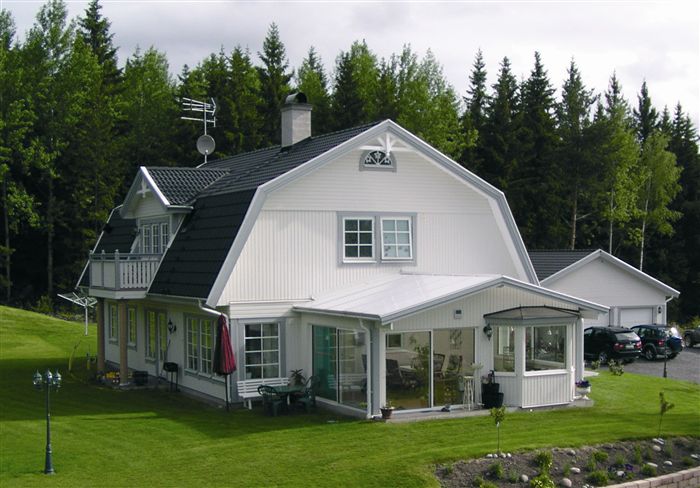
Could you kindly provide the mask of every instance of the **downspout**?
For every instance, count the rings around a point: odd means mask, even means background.
[[[663,315],[662,317],[664,325],[668,325],[668,316],[667,318],[668,304],[669,302],[675,298],[671,296],[665,300],[664,305]]]
[[[365,347],[366,349],[365,353],[367,358],[366,365],[366,375],[367,379],[366,384],[366,398],[367,396],[366,418],[370,419],[372,416],[372,404],[371,400],[372,396],[372,377],[371,370],[372,372],[371,349],[371,334],[369,328],[364,325],[362,318],[358,319],[360,328],[365,331],[366,337]]]
[[[198,307],[202,312],[212,314],[210,315],[215,315],[219,317],[224,314],[220,312],[210,308],[205,305],[201,299],[198,302]],[[230,375],[226,375],[225,380],[226,402],[227,402],[226,406],[227,412],[229,407],[228,403],[230,386]],[[187,331],[184,332],[187,333]]]
[[[208,307],[204,304],[202,299],[201,299],[199,300],[198,301],[198,308],[203,312],[211,314],[218,316],[222,315],[222,313],[214,309],[212,309]]]

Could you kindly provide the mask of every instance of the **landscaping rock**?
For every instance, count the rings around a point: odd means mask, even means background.
[[[664,445],[665,443],[665,441],[663,439],[659,438],[655,438],[651,440],[657,444]]]
[[[505,458],[507,457],[505,453],[502,453],[500,454],[501,458]]]
[[[520,481],[523,483],[527,483],[529,482],[529,478],[526,474],[522,474],[520,477]]]
[[[490,459],[493,458],[493,454],[491,453],[489,453],[485,456]]]
[[[581,469],[577,467],[571,467],[570,469],[571,473],[575,474],[579,474],[581,473]]]
[[[507,453],[506,456],[507,458],[511,458],[512,457],[511,453]]]
[[[659,445],[653,445],[652,448],[655,452],[661,452],[662,449],[661,448]]]
[[[571,480],[567,478],[564,478],[560,481],[560,485],[566,488],[571,488],[572,484],[572,482]]]
[[[673,465],[672,461],[668,460],[666,460],[665,462],[664,460],[664,465],[669,466],[673,466]]]
[[[616,472],[616,476],[619,478],[621,478],[625,477],[625,471],[620,470]]]
[[[696,454],[691,454],[690,457],[697,460],[700,459],[700,455]]]
[[[653,468],[658,468],[658,465],[654,463],[650,462],[648,462],[645,464]]]
[[[568,452],[566,453],[572,456],[575,456],[576,455],[576,451],[573,449],[569,449],[565,452]]]

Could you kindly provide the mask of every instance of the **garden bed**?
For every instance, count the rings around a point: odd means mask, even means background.
[[[540,474],[542,464],[551,464],[549,471],[550,478],[556,486],[602,486],[658,476],[700,466],[700,440],[692,437],[680,437],[663,441],[653,440],[621,442],[576,448],[558,448],[516,453],[506,457],[491,455],[487,457],[466,461],[460,461],[450,465],[438,465],[436,475],[443,487],[501,487],[530,486],[530,482]]]

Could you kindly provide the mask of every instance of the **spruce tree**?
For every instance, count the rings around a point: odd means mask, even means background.
[[[315,49],[311,47],[308,52],[307,56],[303,61],[297,73],[297,88],[306,95],[309,103],[313,105],[312,120],[312,129],[314,134],[321,134],[331,131],[331,125],[330,96],[328,89],[328,80],[322,62]]]
[[[293,73],[288,72],[288,62],[285,47],[280,38],[279,31],[276,24],[272,22],[263,43],[263,51],[257,53],[263,64],[258,69],[261,91],[261,110],[263,115],[262,138],[262,144],[266,146],[279,144],[281,140],[281,110],[284,100],[290,91],[290,81]]]
[[[359,88],[359,84],[354,72],[351,56],[349,52],[341,52],[336,61],[334,88],[332,99],[332,108],[335,130],[340,130],[359,125],[365,122],[364,116],[363,103]]]
[[[231,95],[236,105],[234,124],[231,129],[235,136],[232,150],[234,154],[253,150],[261,147],[264,136],[262,132],[264,124],[264,116],[258,109],[263,102],[261,98],[261,84],[256,69],[253,65],[249,51],[237,45],[230,57],[231,85],[232,91]]]
[[[646,81],[643,82],[638,98],[638,106],[633,112],[636,132],[639,141],[643,144],[651,134],[658,126],[658,113],[653,106],[649,95]]]
[[[114,34],[110,32],[111,23],[101,15],[100,11],[102,8],[98,0],[91,0],[85,12],[84,16],[78,20],[79,29],[78,34],[91,49],[97,58],[99,66],[101,66],[103,75],[103,83],[113,90],[118,86],[121,78],[121,71],[118,67],[117,52],[117,48],[113,44],[113,40]]]
[[[481,48],[476,55],[469,78],[469,87],[467,91],[467,95],[464,99],[466,109],[461,119],[464,149],[460,162],[467,168],[478,173],[483,165],[483,133],[486,120],[486,112],[489,101],[486,84],[487,74]]]

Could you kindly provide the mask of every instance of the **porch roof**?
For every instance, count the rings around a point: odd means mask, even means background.
[[[506,285],[527,290],[540,295],[564,301],[582,315],[596,316],[600,312],[606,312],[608,307],[550,290],[503,275],[460,275],[397,274],[383,277],[367,282],[359,283],[351,287],[314,297],[312,301],[296,304],[293,308],[298,311],[361,318],[378,321],[383,325],[406,317],[494,287]]]

